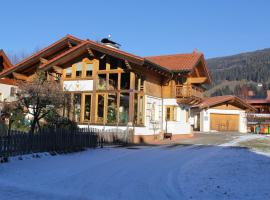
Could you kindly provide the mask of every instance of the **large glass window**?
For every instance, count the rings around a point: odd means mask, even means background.
[[[138,124],[138,94],[136,94],[138,93],[134,94],[134,123],[137,124]]]
[[[143,96],[140,96],[139,99],[139,124],[143,124]]]
[[[106,90],[106,74],[99,74],[98,77],[97,86],[97,90]]]
[[[109,90],[117,90],[118,88],[118,74],[112,73],[114,74],[109,74]]]
[[[121,89],[128,89],[126,90],[130,89],[130,73],[122,73],[121,76]]]
[[[77,63],[76,63],[75,67],[76,65],[76,77],[81,77],[82,73],[82,69],[83,63],[81,62]]]
[[[84,113],[84,120],[86,121],[90,121],[91,113],[91,97],[93,97],[89,94],[90,95],[86,94],[85,97],[84,101],[85,99],[84,106],[85,104]]]
[[[119,115],[119,122],[121,123],[125,123],[125,125],[128,121],[129,105],[129,93],[120,93],[120,100]]]
[[[76,122],[80,122],[81,110],[81,94],[74,94],[74,121]]]
[[[118,67],[118,60],[115,58],[111,57],[110,60],[110,69],[112,70],[113,69],[117,69]]]
[[[97,103],[97,122],[99,123],[103,123],[104,117],[104,105],[105,101],[104,94],[98,94]]]
[[[66,78],[71,78],[72,76],[72,67],[68,67],[67,69],[66,67]]]
[[[91,63],[87,63],[86,66],[86,77],[91,77],[92,76],[93,64]]]
[[[103,58],[99,60],[99,70],[106,70],[106,58],[104,55]]]
[[[116,123],[117,121],[117,96],[114,94],[109,94],[108,97],[107,115],[107,123]]]

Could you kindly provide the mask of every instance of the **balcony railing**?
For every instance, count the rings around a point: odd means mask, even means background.
[[[176,88],[176,98],[195,98],[193,97],[200,99],[204,98],[203,97],[203,90],[199,88],[192,85],[177,85]]]

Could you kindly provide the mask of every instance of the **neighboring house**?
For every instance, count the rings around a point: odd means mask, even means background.
[[[256,127],[259,125],[261,130],[258,132],[265,133],[270,133],[270,90],[269,91],[268,89],[266,98],[262,99],[263,98],[257,98],[247,99],[247,103],[248,103],[253,106],[256,110],[256,112],[248,114],[248,126],[252,132],[255,132]]]
[[[0,103],[5,102],[3,101],[9,102],[15,100],[16,94],[16,85],[14,80],[7,78],[2,77],[1,79],[0,77]],[[6,55],[3,50],[0,49],[0,73],[9,69],[13,66]]]
[[[205,98],[200,104],[193,106],[191,114],[194,119],[194,128],[199,130],[203,132],[215,131],[230,132],[240,132],[245,133],[248,131],[247,126],[247,113],[256,111],[254,108],[243,100],[235,96],[229,95],[227,96],[220,96]]]
[[[22,61],[8,69],[3,70],[0,74],[0,78],[5,78],[28,81],[32,78],[37,70],[48,72],[48,78],[60,79],[67,96],[72,104],[72,108],[66,107],[63,108],[63,115],[75,121],[82,127],[93,127],[101,129],[110,129],[117,128],[126,129],[128,126],[134,129],[134,142],[143,141],[148,142],[158,137],[162,137],[164,132],[171,133],[175,138],[183,136],[185,134],[192,134],[191,124],[189,119],[190,107],[202,101],[204,89],[203,85],[211,82],[210,76],[205,61],[203,54],[196,51],[189,54],[179,54],[162,56],[142,57],[131,54],[118,49],[120,45],[108,39],[102,40],[101,43],[88,40],[83,40],[67,35],[67,36]]]

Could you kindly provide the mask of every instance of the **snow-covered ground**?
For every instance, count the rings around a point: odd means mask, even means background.
[[[143,199],[195,199],[206,200],[231,199],[235,200],[242,199],[248,200],[261,199],[270,199],[270,157],[257,154],[242,148],[230,147],[208,146],[176,146],[172,147],[166,146],[161,147],[140,147],[131,149],[123,148],[117,148],[91,149],[87,151],[67,155],[49,156],[44,155],[40,158],[19,160],[13,160],[9,163],[0,165],[0,199],[21,200],[43,199],[56,200],[84,200],[91,199],[95,200],[112,199],[132,199],[136,200]]]

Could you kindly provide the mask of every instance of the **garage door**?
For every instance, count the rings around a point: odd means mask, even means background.
[[[227,114],[210,114],[210,128],[211,130],[222,131],[239,131],[239,115]]]

